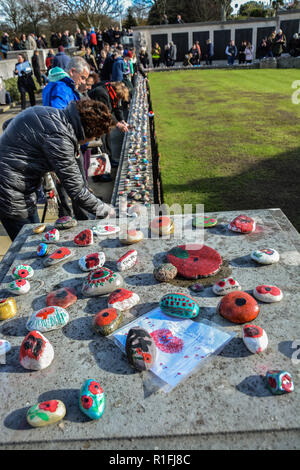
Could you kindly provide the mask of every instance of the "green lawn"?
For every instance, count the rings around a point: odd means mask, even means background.
[[[205,204],[205,212],[216,211],[270,208],[280,207],[300,232],[300,105],[292,104],[292,83],[296,80],[300,80],[300,70],[293,69],[287,70],[212,70],[153,73],[149,75],[152,104],[155,115],[155,126],[161,158],[160,162],[165,204]]]

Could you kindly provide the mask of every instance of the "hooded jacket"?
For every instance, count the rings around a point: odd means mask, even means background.
[[[50,106],[55,108],[62,109],[68,105],[72,101],[77,101],[81,98],[79,94],[75,87],[75,83],[65,71],[59,67],[55,67],[49,71],[48,78],[49,82],[44,88],[42,92],[43,102],[43,106]]]
[[[36,192],[45,173],[54,171],[72,200],[90,213],[103,216],[107,206],[90,192],[85,185],[75,157],[78,153],[78,141],[85,139],[84,132],[76,106],[73,101],[63,110],[42,106],[30,107],[19,114],[10,122],[0,138],[0,173],[2,177],[2,182],[0,186],[0,217],[28,218],[36,208]]]

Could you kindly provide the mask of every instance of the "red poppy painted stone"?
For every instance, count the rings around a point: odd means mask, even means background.
[[[225,295],[230,292],[235,292],[233,291],[241,290],[241,286],[240,285],[236,279],[232,277],[231,277],[220,280],[215,284],[214,284],[212,288],[213,292],[217,295]]]
[[[268,338],[266,332],[260,327],[252,324],[248,324],[243,327],[243,339],[244,343],[248,350],[254,354],[262,352],[267,349],[268,343]]]
[[[105,395],[100,383],[93,379],[89,379],[85,381],[80,390],[79,401],[79,407],[82,412],[91,419],[97,419],[101,418],[105,408]]]
[[[42,309],[34,313],[33,314],[26,323],[26,327],[29,331],[36,330],[40,332],[44,332],[53,330],[58,329],[66,325],[69,321],[69,314],[64,308],[56,306],[50,306]]]
[[[217,307],[217,312],[222,316],[231,322],[239,324],[246,323],[253,321],[257,316],[259,312],[259,306],[254,298],[247,293],[243,291],[236,291],[225,295],[220,302]]]
[[[19,265],[14,267],[12,271],[12,274],[15,279],[29,279],[33,277],[34,273],[34,271],[32,267],[28,265],[24,264],[23,265]]]
[[[290,393],[294,391],[294,385],[291,374],[289,372],[281,370],[271,370],[266,373],[267,385],[269,390],[275,395],[279,395],[287,393]]]
[[[256,225],[255,221],[251,218],[246,215],[240,215],[234,219],[228,226],[228,228],[232,231],[244,234],[249,233],[255,231]]]
[[[17,279],[9,284],[8,289],[10,292],[16,295],[22,295],[28,293],[30,289],[30,283],[28,280],[24,279]]]
[[[65,247],[61,247],[56,250],[49,256],[45,259],[43,263],[45,267],[47,267],[55,265],[73,257],[75,255],[74,254],[69,248]]]
[[[29,408],[26,415],[27,422],[33,427],[42,427],[57,423],[63,419],[66,414],[66,408],[63,402],[59,400],[52,399],[35,405]]]
[[[220,270],[222,265],[222,259],[219,253],[215,250],[205,245],[199,245],[191,244],[189,245],[181,245],[171,249],[167,255],[167,260],[177,268],[178,274],[187,279],[195,279],[212,276]]]
[[[127,335],[125,347],[127,357],[128,361],[136,370],[141,371],[149,370],[154,364],[156,359],[157,353],[155,342],[151,335],[144,329],[139,327],[135,327],[130,329]]]
[[[58,229],[69,229],[77,226],[77,220],[73,218],[70,216],[63,216],[55,221],[55,227]]]
[[[96,270],[91,272],[83,284],[82,290],[82,294],[88,297],[96,296],[100,295],[104,295],[112,292],[123,285],[123,280],[122,276],[118,273],[116,273],[105,267]]]
[[[156,234],[161,236],[168,235],[174,233],[174,223],[172,219],[170,217],[166,216],[159,216],[161,217],[157,217],[151,221],[150,225],[150,229],[153,234]]]
[[[272,303],[281,301],[283,297],[283,293],[282,292],[278,287],[269,285],[259,285],[253,290],[253,294],[256,299],[267,303]]]
[[[250,256],[255,261],[260,264],[267,265],[273,264],[278,262],[280,258],[280,257],[279,253],[275,250],[270,248],[267,248],[263,249],[258,249],[253,251]]]
[[[135,293],[126,289],[122,288],[120,288],[111,293],[108,299],[108,306],[112,308],[115,308],[119,310],[124,311],[128,310],[132,308],[140,302],[140,297]]]
[[[95,331],[99,334],[103,336],[107,336],[117,329],[121,322],[123,318],[123,314],[121,311],[114,308],[107,308],[102,310],[97,314],[95,316],[93,320],[93,327]]]
[[[131,230],[128,230],[125,236],[125,237],[120,238],[120,240],[121,244],[126,245],[134,244],[139,242],[143,240],[144,239],[144,235],[142,231],[133,229],[129,229]]]
[[[20,363],[25,369],[34,370],[40,370],[45,368],[49,366],[52,362],[54,358],[54,350],[51,344],[45,336],[41,333],[37,331],[30,331],[23,341],[20,348]]]
[[[77,301],[77,297],[74,289],[65,287],[58,289],[49,293],[46,298],[46,302],[47,306],[57,306],[61,307],[65,309],[72,305]]]
[[[86,229],[82,231],[74,238],[74,243],[78,245],[79,246],[88,246],[93,244],[94,242],[93,235],[93,231],[89,229]]]
[[[104,252],[97,252],[90,254],[86,255],[79,259],[78,263],[81,270],[86,272],[94,270],[100,268],[105,264],[106,258]]]
[[[117,233],[120,231],[120,227],[119,226],[111,225],[102,225],[100,224],[92,228],[92,230],[95,235],[104,237],[105,236],[109,236]]]
[[[55,243],[58,241],[59,241],[60,236],[59,232],[60,231],[55,228],[43,234],[41,241],[47,243]]]
[[[137,251],[135,250],[130,250],[121,257],[117,262],[117,267],[119,271],[124,271],[131,268],[136,264],[137,260]]]

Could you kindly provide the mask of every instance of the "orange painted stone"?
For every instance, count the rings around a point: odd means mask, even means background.
[[[77,301],[77,297],[74,290],[75,289],[64,287],[53,291],[47,295],[46,302],[47,306],[58,306],[63,308],[67,308],[72,305]]]
[[[217,310],[219,314],[228,320],[234,323],[240,324],[247,323],[252,321],[258,316],[259,312],[259,305],[253,297],[247,293],[243,291],[237,291],[226,294],[222,299],[218,305]]]
[[[106,336],[112,333],[116,329],[117,329],[121,322],[123,318],[123,314],[121,311],[114,308],[107,308],[100,311],[94,318],[93,322],[93,326],[95,331],[103,336]]]

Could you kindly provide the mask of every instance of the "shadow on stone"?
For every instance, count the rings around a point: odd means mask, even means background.
[[[278,344],[278,351],[288,358],[292,358],[293,355],[297,349],[297,347],[293,348],[292,349],[293,341],[283,341]],[[300,351],[298,354],[298,360],[300,360]],[[298,341],[298,350],[300,345]]]
[[[252,355],[252,354],[246,347],[243,342],[242,338],[234,337],[225,347],[219,355],[220,356],[231,358],[239,358],[248,357]]]
[[[114,374],[121,375],[131,375],[137,373],[130,365],[127,360],[126,355],[115,345],[111,339],[97,335],[97,339],[89,344],[89,348],[95,359],[99,368]]]
[[[271,392],[267,389],[265,381],[265,377],[258,375],[254,375],[246,378],[239,384],[235,387],[238,391],[251,397],[271,397],[273,396]]]
[[[4,425],[5,427],[13,430],[22,431],[33,429],[28,423],[26,419],[26,415],[28,410],[30,407],[26,407],[15,410],[7,416],[4,420]]]
[[[70,339],[81,341],[86,341],[94,339],[95,334],[92,328],[92,317],[83,317],[77,318],[69,322],[62,330],[63,334]]]

